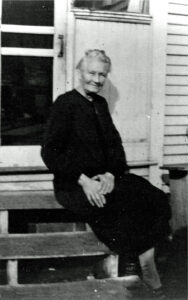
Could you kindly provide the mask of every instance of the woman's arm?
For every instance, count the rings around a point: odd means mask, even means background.
[[[46,165],[52,173],[56,173],[60,174],[68,180],[70,179],[73,180],[78,178],[82,172],[78,164],[73,166],[72,162],[68,159],[67,154],[69,150],[69,141],[71,137],[72,133],[72,107],[70,101],[63,96],[59,96],[53,105],[50,117],[47,126],[41,151],[41,155]]]

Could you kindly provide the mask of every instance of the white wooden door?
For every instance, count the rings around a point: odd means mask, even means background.
[[[35,1],[31,0],[0,0],[0,9],[2,40],[1,55],[1,82],[2,86],[1,99],[1,126],[0,163],[0,167],[11,166],[34,166],[43,164],[40,155],[40,146],[42,142],[42,138],[51,103],[55,99],[57,95],[65,91],[65,51],[64,44],[67,0],[39,0]]]

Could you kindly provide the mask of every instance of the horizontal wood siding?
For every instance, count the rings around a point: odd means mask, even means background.
[[[183,163],[188,162],[188,0],[169,0],[168,7],[167,41],[166,71],[166,93],[164,135],[164,164],[173,163]]]

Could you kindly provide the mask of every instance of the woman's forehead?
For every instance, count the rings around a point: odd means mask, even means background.
[[[108,72],[109,68],[109,64],[105,62],[104,62],[98,58],[87,58],[83,60],[83,66],[82,64],[83,69],[88,70],[99,70],[104,72]]]

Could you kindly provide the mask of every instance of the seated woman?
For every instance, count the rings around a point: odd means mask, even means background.
[[[48,123],[41,154],[45,163],[54,176],[54,189],[57,200],[65,208],[82,217],[91,227],[100,240],[104,243],[113,251],[120,255],[126,254],[139,259],[144,282],[153,289],[154,293],[162,297],[164,296],[161,291],[161,283],[154,259],[155,245],[169,233],[169,226],[170,210],[165,194],[141,177],[128,173],[128,169],[120,135],[116,129],[111,118],[106,100],[98,95],[104,84],[111,67],[111,62],[103,50],[88,50],[78,64],[80,85],[75,89],[59,96],[53,105],[51,116]]]

